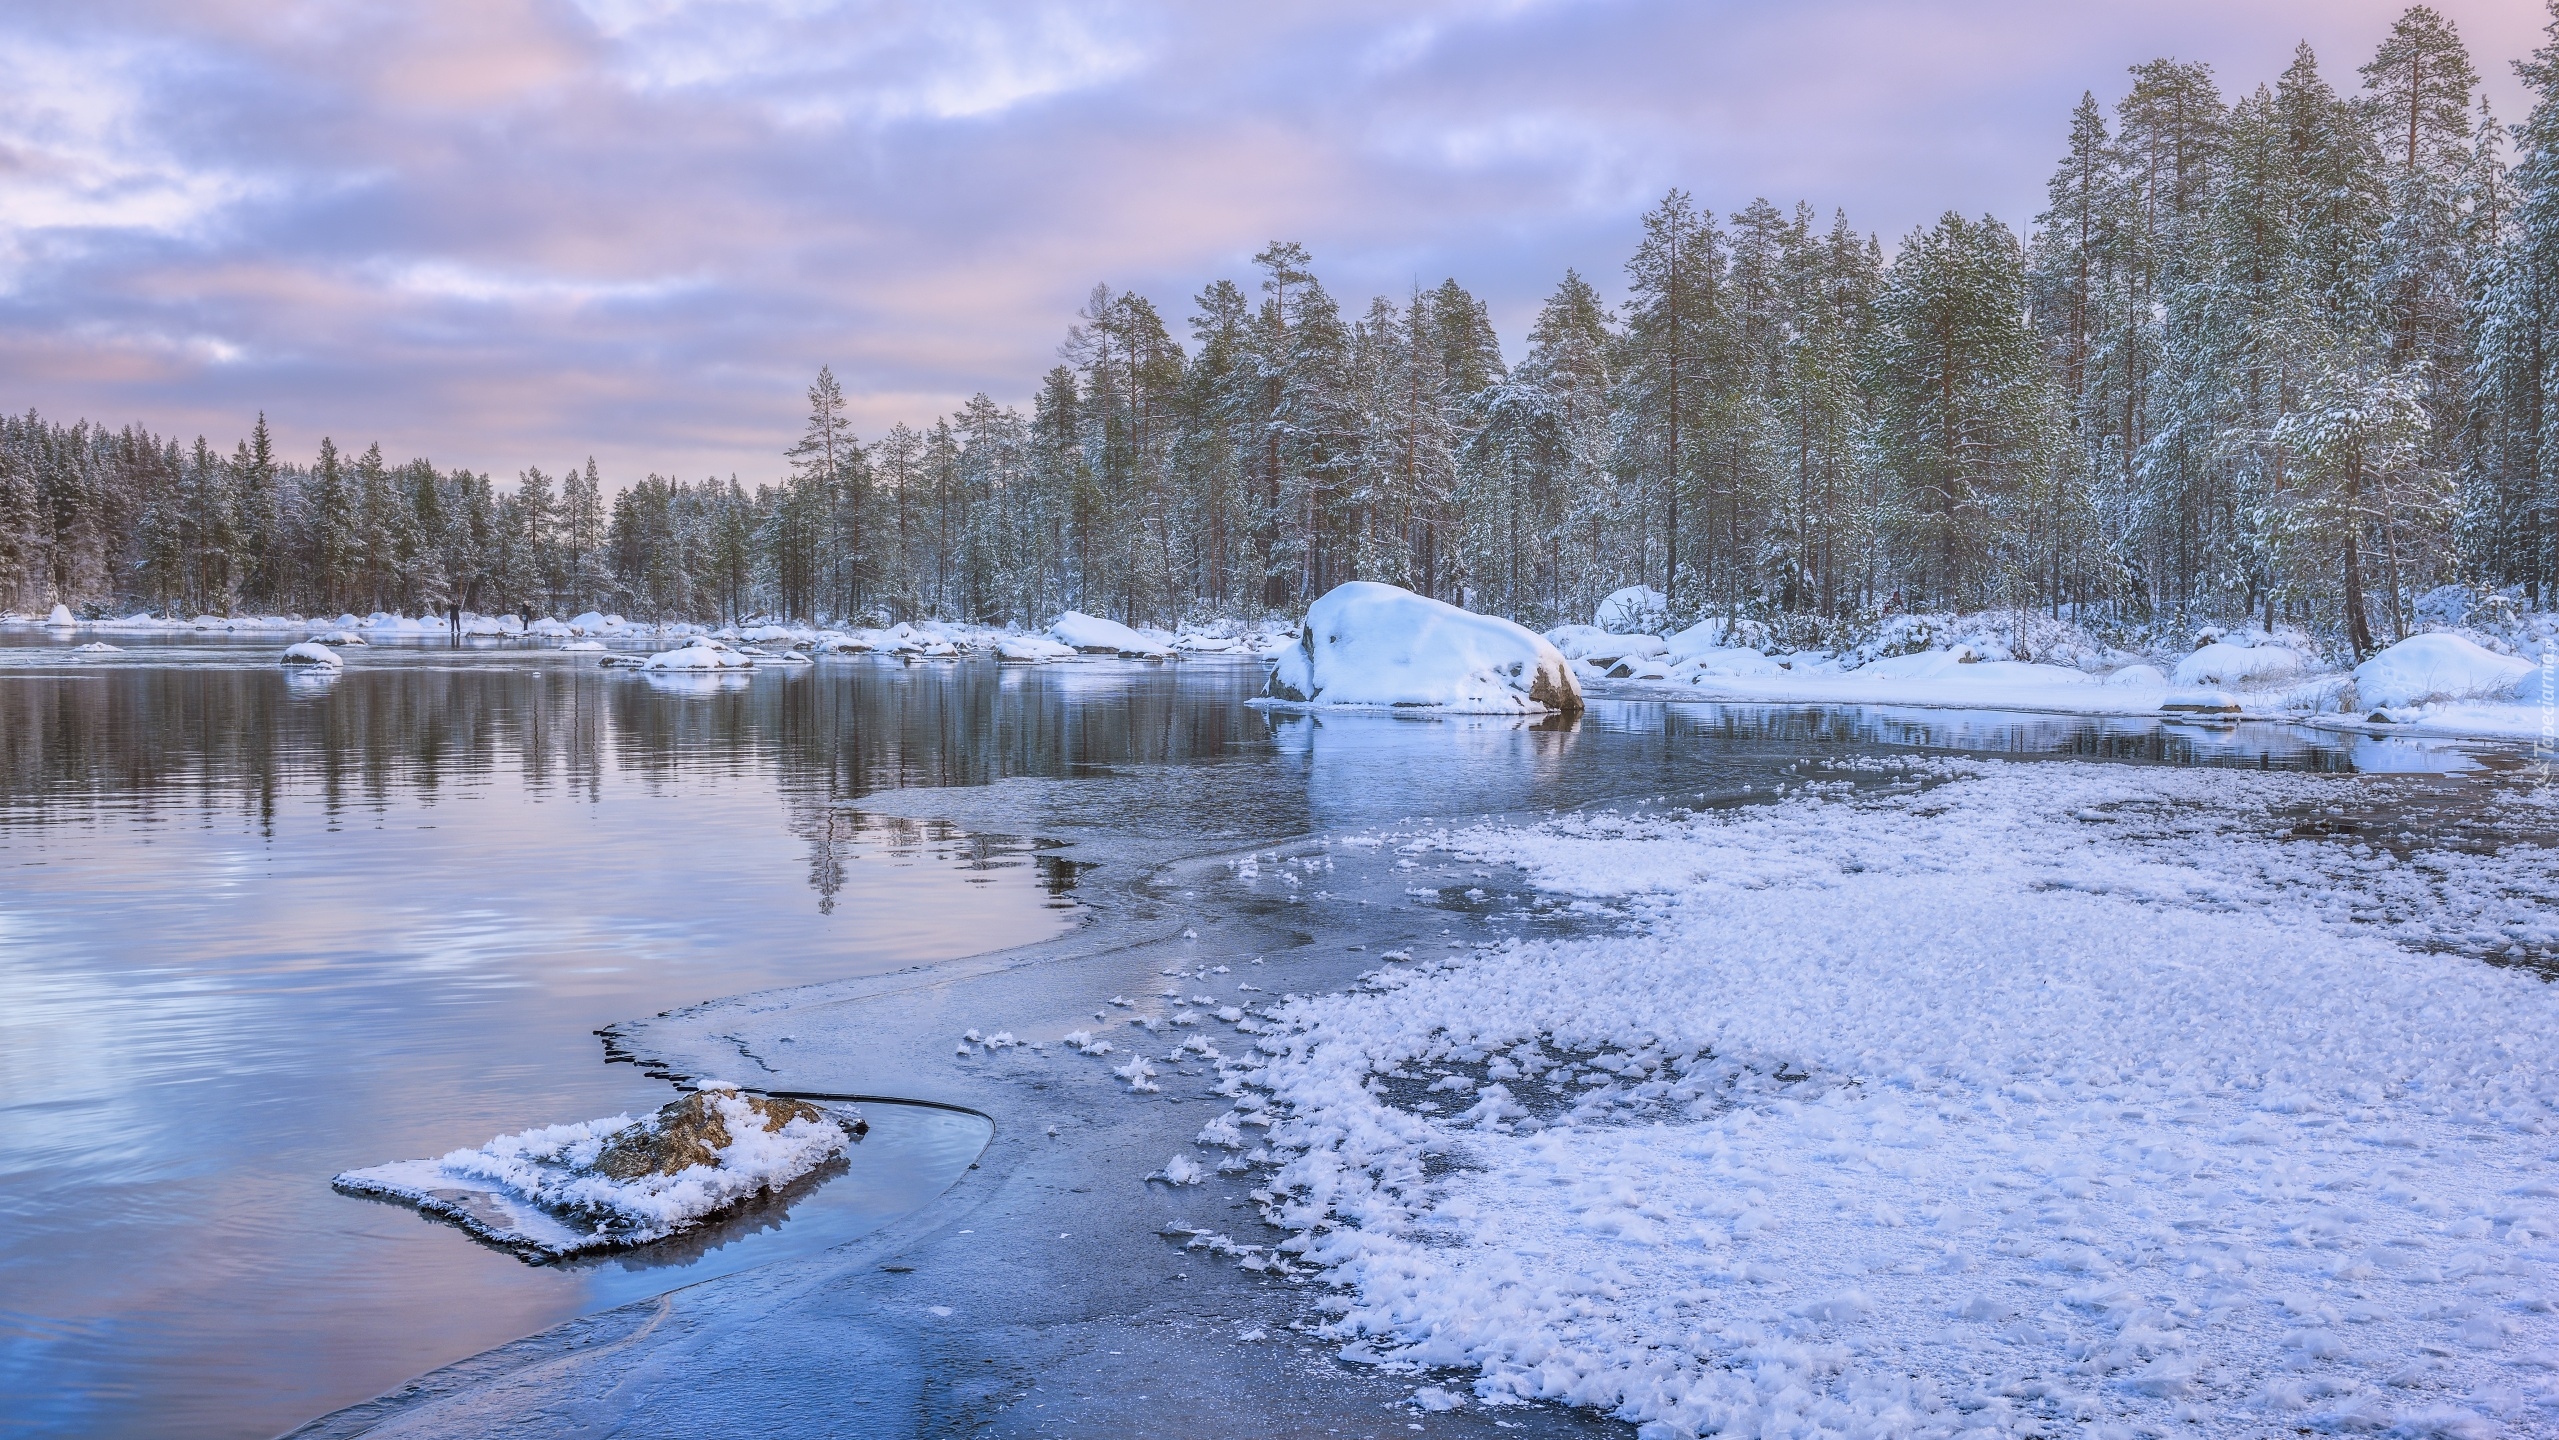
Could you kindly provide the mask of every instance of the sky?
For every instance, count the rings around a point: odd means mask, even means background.
[[[0,407],[234,442],[263,410],[290,458],[335,440],[497,474],[598,460],[607,479],[778,476],[819,364],[833,366],[863,436],[947,412],[975,391],[1025,403],[1094,283],[1146,293],[1179,332],[1206,282],[1253,279],[1249,257],[1275,237],[1302,241],[1346,309],[1452,276],[1487,301],[1509,350],[1568,265],[1617,295],[1639,215],[1675,185],[1726,215],[1758,196],[1834,209],[1890,244],[1949,208],[2031,225],[2081,92],[2113,105],[2133,64],[2162,55],[2210,63],[2230,96],[2275,78],[2305,39],[2344,88],[2403,7],[2387,0],[1794,0],[1038,4],[842,0],[11,0],[0,14]],[[2527,96],[2509,64],[2543,41],[2537,0],[2438,0],[2470,46],[2500,119],[2520,120]]]

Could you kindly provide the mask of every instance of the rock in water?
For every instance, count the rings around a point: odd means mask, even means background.
[[[401,1201],[538,1262],[587,1251],[645,1244],[696,1226],[744,1202],[781,1190],[838,1157],[867,1127],[857,1116],[793,1100],[748,1095],[726,1082],[707,1082],[702,1089],[636,1122],[627,1115],[502,1135],[482,1147],[340,1173],[332,1183],[342,1192]]]
[[[654,1116],[615,1134],[597,1156],[593,1169],[616,1180],[632,1180],[651,1175],[672,1175],[694,1166],[719,1166],[721,1153],[735,1142],[720,1108],[712,1097],[722,1095],[742,1103],[759,1118],[766,1133],[778,1133],[794,1119],[823,1123],[829,1118],[814,1106],[801,1101],[752,1095],[713,1085],[662,1107]],[[857,1120],[848,1126],[856,1135],[867,1130],[867,1123]]]
[[[1579,713],[1585,706],[1566,656],[1544,638],[1508,620],[1476,614],[1396,587],[1374,582],[1350,582],[1335,588],[1311,605],[1296,643],[1279,653],[1265,694],[1269,700],[1300,704],[1429,708],[1464,713]]]

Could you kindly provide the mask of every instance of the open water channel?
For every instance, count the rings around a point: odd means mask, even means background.
[[[980,833],[885,813],[881,791],[1030,779],[1135,781],[1167,851],[1219,849],[1399,819],[1544,809],[1664,792],[1734,794],[1806,756],[1915,749],[2326,769],[2448,769],[2465,763],[2458,748],[2253,726],[2213,728],[1969,712],[1724,706],[1601,697],[1578,723],[1270,716],[1248,704],[1264,673],[1253,661],[1085,662],[1037,668],[861,659],[700,680],[601,670],[593,657],[509,646],[358,649],[337,677],[287,675],[272,640],[131,642],[122,654],[77,654],[59,636],[0,632],[0,1431],[36,1435],[265,1436],[566,1317],[844,1241],[932,1201],[986,1145],[988,1122],[951,1111],[878,1104],[847,1165],[707,1234],[621,1258],[531,1267],[400,1208],[332,1193],[335,1171],[477,1144],[503,1131],[655,1107],[670,1088],[604,1056],[596,1027],[721,995],[888,971],[1035,941],[1077,922],[1079,887],[1118,883],[1031,822]]]

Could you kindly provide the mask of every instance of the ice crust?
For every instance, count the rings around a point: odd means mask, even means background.
[[[480,1147],[340,1173],[332,1183],[342,1190],[402,1200],[456,1222],[483,1239],[546,1258],[642,1244],[665,1238],[758,1195],[783,1188],[845,1151],[849,1136],[838,1122],[794,1119],[768,1132],[761,1117],[732,1090],[712,1097],[733,1140],[719,1154],[719,1164],[619,1181],[592,1168],[608,1141],[638,1122],[628,1114],[501,1135]]]
[[[2559,945],[2559,855],[2534,846],[2405,860],[2349,842],[2289,840],[2286,817],[2335,797],[2337,783],[2279,775],[2044,764],[1937,769],[1929,788],[1679,817],[1593,816],[1416,838],[1408,848],[1513,866],[1627,933],[1527,943],[1381,971],[1361,990],[1277,1006],[1242,1085],[1247,1106],[1201,1136],[1223,1144],[1238,1119],[1272,1124],[1265,1212],[1335,1285],[1345,1357],[1464,1372],[1482,1402],[1542,1398],[1611,1411],[1654,1439],[1712,1432],[1760,1436],[2550,1432],[2559,1420],[2559,998],[2540,977],[2437,950]],[[1380,1080],[1443,1074],[1449,1110],[1400,1109]]]

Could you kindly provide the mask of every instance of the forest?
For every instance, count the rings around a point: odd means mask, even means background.
[[[771,479],[606,478],[585,464],[500,477],[323,443],[310,459],[279,457],[262,416],[234,446],[28,414],[0,420],[0,607],[201,612],[616,611],[642,619],[941,617],[1036,624],[1069,607],[1139,623],[1291,612],[1344,579],[1378,579],[1538,626],[1588,619],[1598,597],[1634,582],[1663,590],[1673,619],[1745,614],[1806,645],[1896,610],[2032,609],[2164,636],[2210,622],[2302,625],[2361,655],[2410,628],[2416,596],[2456,582],[2544,608],[2559,585],[2559,4],[2550,42],[2517,65],[2535,101],[2520,125],[2496,119],[2454,27],[2427,7],[2408,9],[2350,81],[2325,74],[2305,44],[2275,81],[2227,95],[2206,66],[2162,59],[2135,66],[2119,100],[2079,102],[2031,229],[1950,212],[1887,249],[1844,215],[1755,201],[1725,216],[1674,189],[1642,217],[1616,301],[1568,269],[1506,357],[1483,302],[1455,281],[1346,308],[1299,243],[1270,243],[1245,279],[1208,283],[1178,325],[1149,297],[1096,285],[1024,408],[979,394],[950,415],[858,437],[833,373],[817,374],[802,435],[778,437]]]

